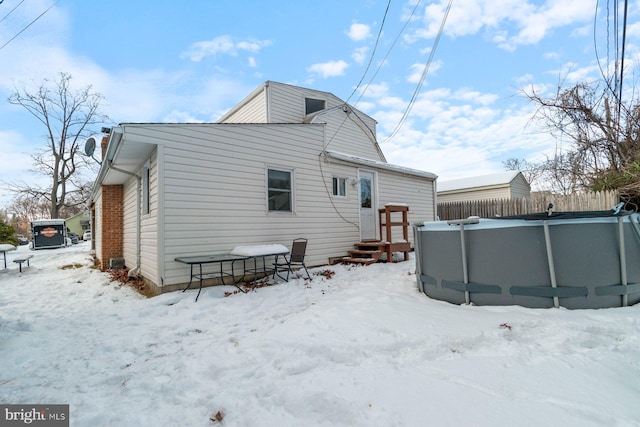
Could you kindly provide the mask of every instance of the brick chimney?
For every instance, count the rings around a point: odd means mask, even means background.
[[[123,220],[124,210],[123,206],[124,200],[124,189],[123,185],[102,185],[102,192],[101,227],[101,235],[99,241],[101,252],[100,266],[103,270],[108,268],[110,258],[119,258],[123,256]]]
[[[101,141],[101,145],[102,159],[104,160],[106,154],[107,144],[108,146],[109,135],[104,135]]]

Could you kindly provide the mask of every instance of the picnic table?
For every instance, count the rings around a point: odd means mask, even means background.
[[[7,266],[7,263],[6,252],[16,250],[16,247],[10,244],[0,244],[0,252],[2,252],[4,260],[4,267],[6,270]]]
[[[265,245],[249,245],[237,246],[229,253],[206,255],[188,256],[175,258],[176,261],[190,266],[190,278],[189,283],[183,292],[189,289],[195,279],[199,281],[199,289],[195,301],[197,301],[202,289],[203,280],[208,279],[220,279],[221,283],[225,285],[225,278],[230,278],[233,285],[243,292],[247,292],[237,285],[244,280],[248,273],[252,273],[255,280],[257,273],[263,273],[266,277],[268,270],[274,271],[266,267],[268,257],[275,257],[276,263],[278,256],[289,254],[289,250],[285,246],[277,244],[269,244]],[[236,263],[241,263],[241,270],[242,274],[240,279],[236,281]],[[206,269],[203,267],[209,264],[214,265],[213,269]],[[259,266],[258,260],[262,261]]]

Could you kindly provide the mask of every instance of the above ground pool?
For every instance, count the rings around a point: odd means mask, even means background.
[[[417,223],[413,225],[417,280],[419,289],[430,297],[457,304],[496,305],[517,305],[535,308],[564,307],[572,309],[617,307],[631,305],[640,301],[640,214],[618,208],[607,211],[542,213],[500,218],[482,219],[475,217],[462,220]]]

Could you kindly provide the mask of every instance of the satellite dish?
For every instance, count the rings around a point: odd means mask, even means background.
[[[96,146],[96,141],[94,137],[89,137],[86,141],[84,149],[85,155],[89,157],[93,156]]]

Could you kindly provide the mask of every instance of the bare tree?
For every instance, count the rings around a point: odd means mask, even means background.
[[[84,204],[86,200],[88,182],[82,181],[81,172],[91,167],[81,152],[83,142],[91,133],[91,126],[104,122],[109,119],[98,111],[104,99],[101,94],[93,92],[91,85],[75,91],[71,88],[72,75],[62,72],[52,81],[47,79],[33,92],[17,89],[8,99],[9,103],[22,106],[42,124],[46,130],[44,137],[46,144],[32,156],[35,172],[50,178],[49,185],[45,186],[31,185],[24,183],[12,183],[9,188],[17,194],[48,202],[50,218],[58,218],[66,209]]]
[[[623,103],[606,81],[590,83],[580,83],[564,90],[559,83],[555,96],[546,98],[537,93],[534,88],[524,92],[530,101],[539,106],[535,117],[554,135],[569,142],[568,147],[558,151],[555,156],[534,166],[540,170],[542,179],[554,179],[556,184],[560,184],[560,192],[567,193],[588,189],[594,190],[615,189],[621,190],[628,200],[640,197],[640,176],[637,172],[640,168],[640,102],[635,96]]]

